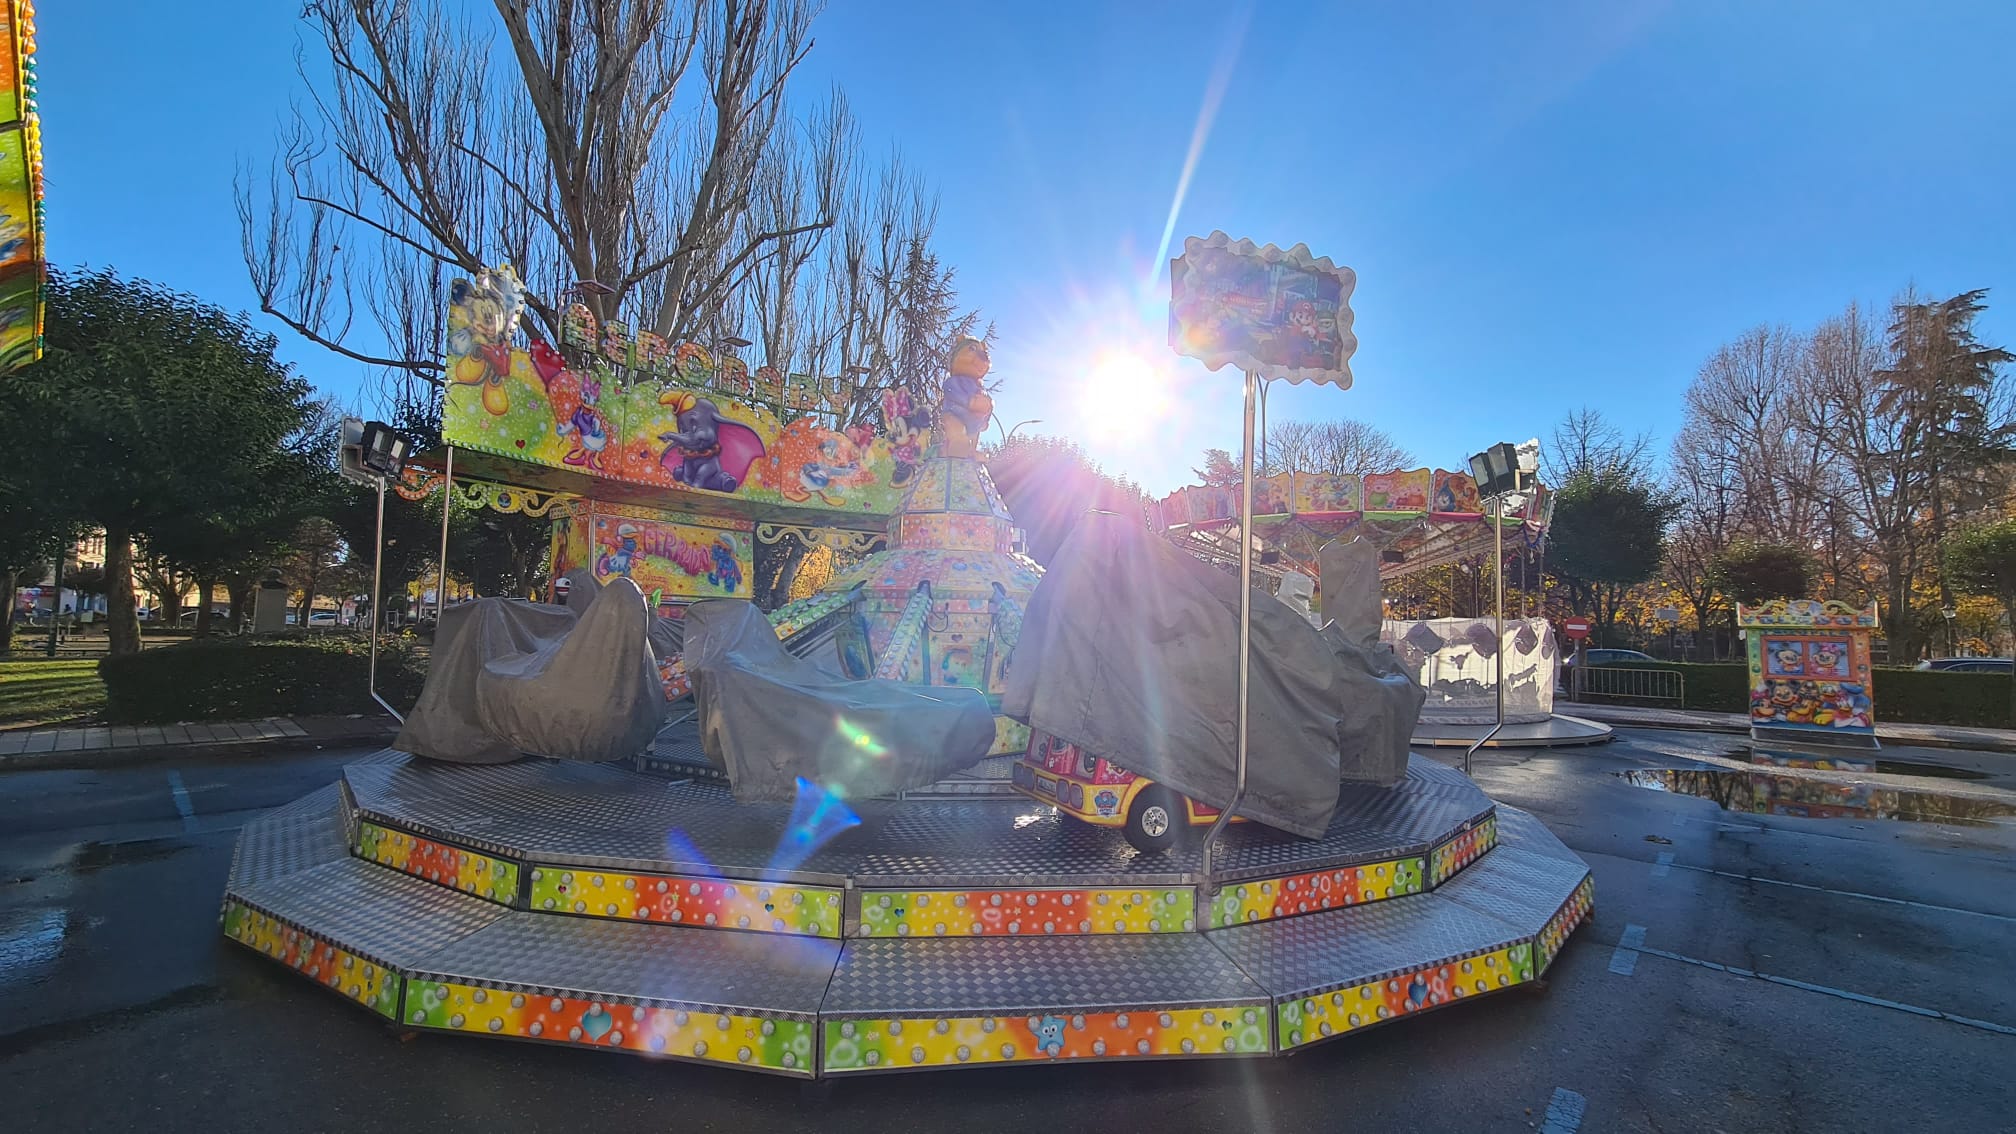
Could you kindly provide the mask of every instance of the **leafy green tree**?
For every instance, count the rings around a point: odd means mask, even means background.
[[[1882,415],[1909,424],[1914,479],[1924,486],[1926,511],[1920,529],[1931,550],[1942,548],[1953,526],[1970,514],[1980,514],[2000,487],[1996,473],[2007,468],[2013,429],[2005,406],[1998,405],[1999,367],[2016,360],[2016,352],[1980,343],[1973,324],[1986,308],[1986,289],[1977,289],[1936,301],[1900,300],[1894,307],[1889,334],[1893,363],[1878,373],[1881,389],[1876,408]],[[1913,583],[1908,573],[1893,572],[1889,582],[1891,623],[1906,627]],[[1951,585],[1941,577],[1939,605],[1952,605]]]
[[[2016,520],[2005,520],[1996,523],[1974,526],[1961,530],[1945,544],[1943,554],[1944,578],[1949,585],[1964,593],[1992,596],[1999,601],[2012,626],[2016,628]],[[2016,722],[2016,682],[2011,683],[2011,719]]]
[[[399,609],[408,586],[418,580],[439,555],[441,493],[437,491],[422,501],[408,501],[389,489],[385,495],[385,519],[383,547],[381,609]],[[362,581],[368,594],[374,564],[373,551],[377,538],[377,489],[344,481],[336,488],[326,514],[349,551],[348,566]]]
[[[50,273],[44,358],[8,380],[9,412],[0,416],[0,482],[30,498],[46,501],[62,519],[104,529],[110,648],[114,654],[139,650],[132,552],[134,540],[174,541],[179,530],[211,516],[229,524],[267,480],[283,441],[298,430],[310,410],[309,385],[274,357],[275,339],[252,329],[245,318],[160,285],[101,270]]]
[[[1660,570],[1667,524],[1675,509],[1672,502],[1640,473],[1626,466],[1600,467],[1573,473],[1558,491],[1549,539],[1549,563],[1557,580],[1566,587],[1574,610],[1591,612],[1606,643],[1611,638],[1621,601],[1629,589],[1652,578]]]
[[[450,571],[469,582],[480,596],[534,597],[544,591],[548,576],[553,518],[499,512],[486,508],[467,508],[457,505],[450,524]]]
[[[1811,556],[1801,549],[1790,545],[1738,540],[1713,558],[1708,577],[1716,590],[1728,598],[1751,605],[1775,598],[1808,598],[1813,565]]]

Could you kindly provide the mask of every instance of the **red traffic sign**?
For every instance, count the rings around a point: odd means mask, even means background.
[[[1562,623],[1562,629],[1565,636],[1572,640],[1582,640],[1590,636],[1592,628],[1590,621],[1585,618],[1576,617],[1564,619]]]

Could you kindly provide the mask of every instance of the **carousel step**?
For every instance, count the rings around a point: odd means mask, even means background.
[[[239,890],[346,858],[349,853],[349,812],[339,784],[332,784],[256,818],[240,829],[226,888]]]
[[[840,949],[837,942],[511,912],[429,956],[410,976],[400,1020],[411,1026],[592,1047],[806,1076],[816,1073],[817,1013]]]
[[[501,907],[346,856],[311,868],[227,889],[222,916],[225,935],[326,985],[388,1017],[396,1017],[404,987],[404,974],[437,950],[485,926],[503,913]]]
[[[1406,1015],[1525,983],[1537,977],[1565,937],[1587,910],[1587,867],[1500,847],[1436,890],[1387,901],[1214,930],[1206,937],[1268,992],[1273,1007],[1278,1049],[1284,1052]]]
[[[1266,993],[1197,933],[1174,935],[947,940],[855,940],[845,943],[822,1008],[822,1070],[829,1075],[987,1063],[1268,1054],[1272,1049]]]

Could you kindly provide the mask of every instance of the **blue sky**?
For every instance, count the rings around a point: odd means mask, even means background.
[[[1185,483],[1202,447],[1238,444],[1238,376],[1169,357],[1162,342],[1167,283],[1155,257],[1214,74],[1222,91],[1174,225],[1175,240],[1219,230],[1324,254],[1357,270],[1355,388],[1276,390],[1272,417],[1362,417],[1388,430],[1426,462],[1453,467],[1482,444],[1546,433],[1569,409],[1592,404],[1627,428],[1671,437],[1691,374],[1715,345],[1760,322],[1807,326],[1856,299],[1880,303],[1909,282],[1930,293],[1992,287],[1985,337],[2016,345],[2015,85],[2005,55],[2016,36],[2016,4],[1568,0],[1541,5],[1277,4],[836,0],[819,22],[804,89],[844,86],[873,150],[895,145],[942,193],[939,249],[959,268],[963,297],[997,322],[1001,416],[1078,436],[1103,463],[1163,491]],[[65,0],[38,13],[51,255],[58,264],[112,264],[232,306],[251,306],[230,190],[238,162],[264,164],[294,88],[295,4],[232,0],[190,7],[139,0]],[[1092,360],[1115,348],[1144,351],[1167,377],[1168,404],[1121,422],[1086,405]],[[325,389],[350,395],[358,368],[295,339],[285,352]]]

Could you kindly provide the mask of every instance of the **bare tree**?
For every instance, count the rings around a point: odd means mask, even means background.
[[[238,201],[246,258],[263,309],[343,356],[382,369],[401,387],[394,400],[423,398],[439,370],[439,296],[447,278],[505,259],[519,266],[532,292],[529,314],[549,338],[557,337],[559,306],[576,294],[603,320],[622,319],[671,339],[693,337],[741,314],[734,293],[760,269],[806,262],[810,240],[834,225],[854,131],[841,101],[797,117],[785,100],[787,83],[811,46],[812,0],[496,0],[489,15],[434,0],[308,0],[302,16],[330,68],[299,61],[308,96],[286,131],[260,206],[252,179],[240,178]],[[362,318],[376,322],[382,348],[356,334]]]
[[[1651,440],[1647,434],[1627,436],[1604,418],[1599,410],[1584,407],[1569,412],[1553,432],[1542,453],[1542,481],[1560,487],[1578,474],[1597,476],[1620,474],[1629,481],[1649,477]]]
[[[1360,420],[1348,418],[1321,422],[1289,421],[1269,426],[1262,458],[1262,475],[1290,472],[1357,475],[1408,468],[1414,464],[1415,456],[1382,430]]]

